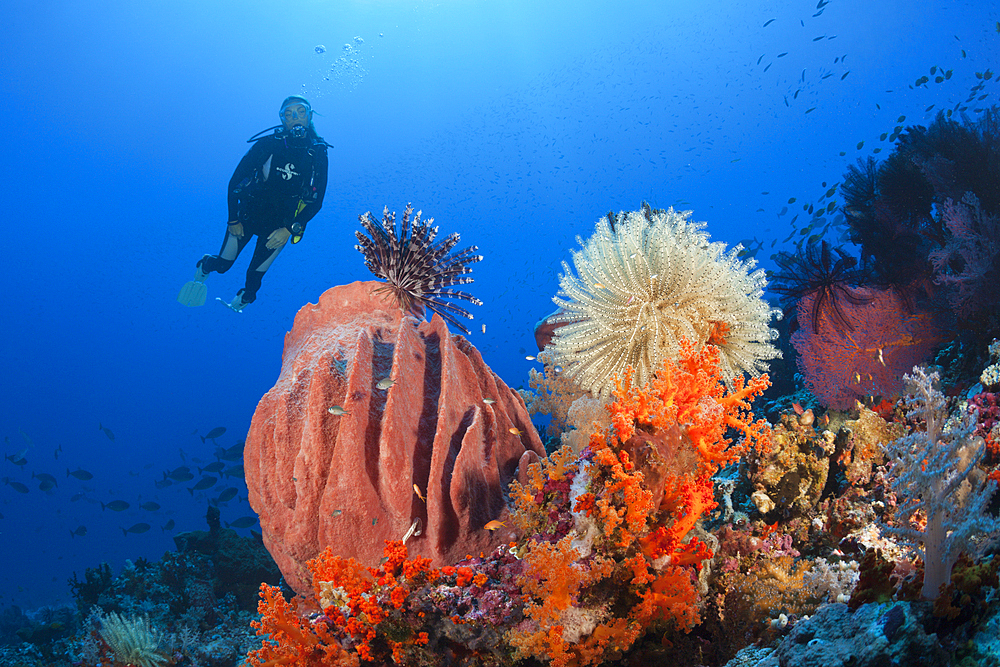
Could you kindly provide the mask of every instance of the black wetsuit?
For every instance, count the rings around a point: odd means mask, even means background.
[[[268,236],[282,226],[292,232],[291,239],[295,244],[304,233],[305,226],[322,207],[328,176],[327,144],[310,132],[306,137],[296,138],[282,132],[258,139],[239,163],[230,181],[228,199],[229,221],[239,221],[243,227],[243,236],[238,237],[227,231],[219,255],[205,257],[199,263],[203,271],[225,273],[232,265],[253,234],[258,236],[256,246],[248,269],[242,298],[247,304],[254,301],[264,274],[284,246],[271,250],[266,247]],[[302,229],[293,232],[292,225],[297,223]]]

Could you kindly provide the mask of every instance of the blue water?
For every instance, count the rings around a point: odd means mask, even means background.
[[[278,377],[284,335],[298,309],[331,286],[370,278],[353,243],[359,213],[402,209],[409,202],[483,252],[470,290],[486,303],[475,311],[473,341],[493,369],[513,388],[526,383],[534,322],[552,310],[560,263],[608,210],[636,210],[642,202],[691,210],[717,241],[765,240],[762,262],[797,228],[788,222],[804,202],[817,201],[855,159],[872,154],[902,114],[911,125],[964,101],[979,72],[998,68],[1000,10],[994,1],[848,0],[777,2],[447,0],[443,2],[74,2],[6,0],[0,46],[0,121],[6,130],[0,172],[4,225],[0,274],[0,426],[4,455],[25,451],[26,466],[0,462],[0,476],[27,485],[27,495],[0,483],[0,605],[35,606],[69,600],[68,577],[106,560],[118,571],[126,559],[160,558],[177,530],[203,529],[206,501],[237,481],[240,496],[222,507],[225,522],[251,514],[241,480],[225,480],[207,492],[189,493],[193,481],[158,490],[164,470],[214,460],[212,442],[199,437],[218,425],[229,429],[216,443],[228,448],[244,437],[257,402]],[[252,134],[276,124],[278,105],[290,93],[312,100],[318,132],[332,145],[327,201],[300,244],[286,248],[266,276],[256,303],[237,315],[213,300],[232,297],[241,285],[251,247],[230,273],[209,277],[209,304],[189,310],[174,300],[202,254],[217,252],[224,232],[227,183]],[[954,72],[945,83],[913,86],[933,66]],[[966,112],[997,102],[993,82]],[[52,473],[59,486],[44,493],[33,473]],[[125,512],[102,511],[101,505],[119,498],[132,504]],[[65,476],[79,466],[94,473],[90,482]],[[145,521],[152,530],[125,536],[122,529]],[[150,513],[137,507],[150,499],[163,507]]]

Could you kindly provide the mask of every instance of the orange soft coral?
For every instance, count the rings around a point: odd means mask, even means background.
[[[270,637],[260,648],[248,654],[248,662],[255,667],[275,667],[279,665],[294,665],[298,667],[359,667],[358,656],[344,650],[323,624],[311,625],[305,622],[292,603],[285,600],[278,587],[262,584],[258,611],[261,615],[260,620],[250,622],[258,635]]]
[[[644,425],[656,430],[663,430],[675,424],[684,426],[691,442],[700,455],[703,463],[713,474],[717,469],[735,461],[751,446],[763,452],[769,451],[771,440],[770,428],[764,420],[754,421],[749,402],[771,385],[767,375],[751,379],[748,385],[742,376],[734,378],[732,391],[727,390],[720,369],[718,348],[707,344],[696,350],[688,340],[682,340],[680,356],[676,363],[667,363],[645,387],[631,387],[632,371],[627,368],[624,377],[615,379],[615,400],[609,408],[615,437],[623,443],[633,436],[637,425]],[[724,437],[727,428],[739,429],[745,437],[742,443],[732,446],[732,440]],[[591,442],[593,446],[607,441],[609,434],[602,434]]]
[[[748,382],[736,377],[727,390],[719,368],[719,351],[709,344],[698,350],[684,341],[678,362],[666,365],[646,387],[631,388],[631,369],[615,381],[615,401],[609,408],[612,426],[594,433],[582,462],[573,469],[566,451],[529,467],[526,485],[512,484],[513,521],[523,533],[553,535],[554,543],[532,539],[521,551],[526,568],[518,580],[525,597],[525,616],[531,622],[505,635],[520,657],[537,657],[559,667],[580,667],[606,661],[626,650],[651,624],[665,622],[686,633],[698,622],[697,568],[712,555],[707,545],[692,536],[693,528],[715,505],[712,478],[721,467],[737,460],[751,447],[765,452],[770,446],[770,428],[764,420],[754,421],[749,402],[769,385],[766,376]],[[574,511],[576,530],[567,534],[541,528],[564,525],[560,517]],[[561,497],[556,489],[573,471],[573,496]],[[726,434],[731,428],[745,436],[736,445]]]
[[[573,536],[567,535],[554,544],[532,540],[524,557],[526,569],[518,581],[528,600],[525,606],[525,615],[533,621],[534,631],[509,633],[508,639],[521,657],[531,656],[551,660],[556,667],[568,665],[572,655],[563,636],[563,614],[578,603],[580,594],[588,587],[612,574],[615,562],[603,557],[592,558],[586,565],[580,561],[581,555],[572,545]]]

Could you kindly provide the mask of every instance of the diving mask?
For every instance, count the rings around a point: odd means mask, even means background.
[[[279,112],[279,116],[286,128],[290,130],[296,127],[308,127],[312,112],[310,106],[306,103],[299,101],[295,101],[282,108]]]

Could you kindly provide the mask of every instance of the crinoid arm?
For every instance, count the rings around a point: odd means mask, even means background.
[[[469,265],[483,259],[475,245],[452,253],[461,238],[457,232],[435,242],[439,228],[431,226],[433,218],[423,221],[419,210],[414,216],[412,205],[408,203],[398,230],[395,221],[395,214],[384,208],[382,219],[378,222],[369,211],[358,217],[364,231],[355,231],[358,242],[355,248],[363,254],[366,266],[375,276],[386,281],[386,285],[377,291],[389,294],[403,311],[421,314],[427,307],[467,335],[471,332],[457,318],[473,319],[472,313],[444,299],[461,299],[481,306],[483,302],[468,293],[452,288],[473,282]]]

